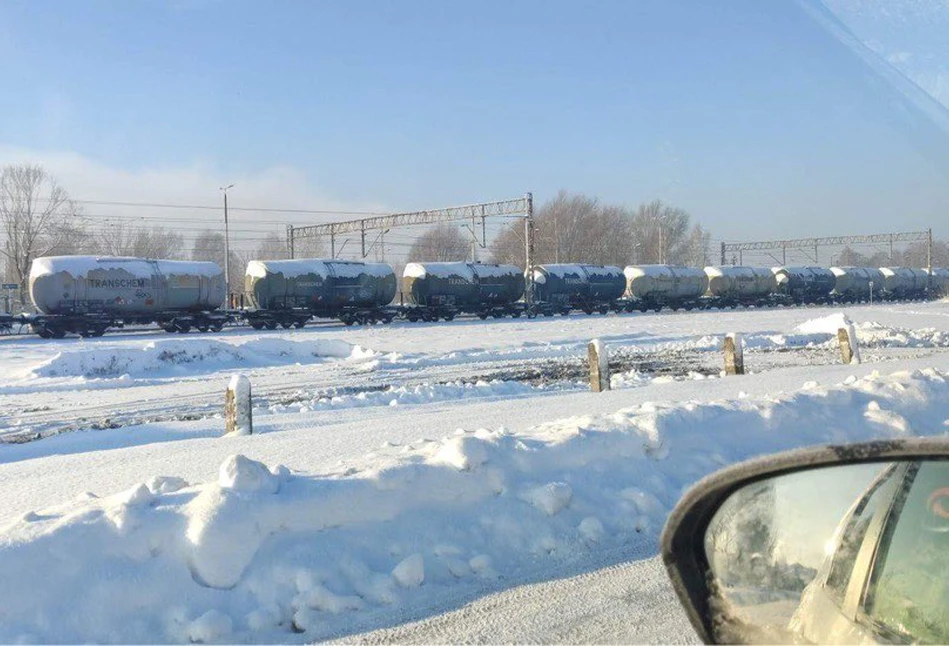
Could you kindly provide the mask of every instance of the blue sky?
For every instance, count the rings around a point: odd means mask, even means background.
[[[216,199],[215,187],[236,177],[253,186],[255,205],[344,206],[401,210],[513,197],[531,189],[541,202],[563,188],[633,205],[659,197],[689,209],[719,240],[885,231],[933,226],[948,235],[949,157],[936,152],[948,135],[900,103],[900,94],[796,2],[627,0],[590,2],[557,0],[349,2],[184,0],[164,2],[8,0],[0,4],[0,70],[6,82],[0,98],[0,148],[11,158],[72,165],[64,171],[66,187],[82,199],[185,199],[205,203]],[[841,0],[831,5],[889,65],[925,60],[885,48],[903,46],[899,23],[889,28],[870,4]],[[188,195],[168,179],[183,169],[190,173]],[[926,74],[947,62],[930,51]],[[287,188],[272,179],[276,168],[291,175]],[[207,175],[207,199],[193,193]],[[91,178],[106,171],[114,182]]]

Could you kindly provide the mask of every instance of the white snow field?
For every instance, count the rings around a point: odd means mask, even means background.
[[[722,466],[757,455],[810,444],[949,433],[949,303],[840,307],[390,325],[359,329],[332,325],[282,332],[229,331],[214,335],[114,334],[95,340],[6,337],[0,345],[0,642],[309,642],[332,639],[350,642],[695,642],[656,558],[658,535],[669,511],[689,484]],[[254,435],[222,437],[224,390],[235,373],[249,376],[254,394]],[[585,345],[598,337],[610,351],[613,391],[589,393]],[[745,338],[746,376],[721,377],[721,343],[729,331]],[[841,365],[834,333],[849,320],[856,326],[863,364]]]

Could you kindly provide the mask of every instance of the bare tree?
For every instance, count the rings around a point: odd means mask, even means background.
[[[284,259],[289,257],[286,240],[277,235],[276,233],[270,232],[264,238],[258,246],[256,252],[255,260],[271,260]]]
[[[192,260],[213,261],[220,267],[224,269],[225,250],[224,237],[222,233],[206,229],[198,233],[193,243],[190,256]],[[236,251],[231,250],[230,256],[229,271],[230,282],[228,290],[232,293],[241,293],[243,289],[245,260]]]
[[[329,253],[322,237],[308,237],[306,238],[299,238],[294,240],[294,258],[319,258],[328,257]]]
[[[418,238],[417,238],[408,252],[408,261],[427,262],[463,261],[468,258],[470,246],[468,240],[462,235],[461,230],[458,226],[450,223],[440,223],[432,227]]]
[[[710,260],[709,250],[711,234],[700,225],[696,223],[692,227],[689,234],[684,251],[684,255],[680,260],[681,263],[690,266],[703,268],[709,264]]]
[[[537,263],[582,263],[623,265],[632,260],[634,245],[630,224],[631,214],[624,206],[600,204],[597,199],[581,194],[571,194],[561,190],[556,197],[542,205],[537,211],[535,217],[535,255]],[[495,261],[522,265],[525,257],[523,224],[518,221],[500,233],[491,246]]]
[[[636,263],[641,264],[678,264],[684,261],[688,255],[689,239],[689,226],[690,216],[685,210],[667,205],[658,199],[649,203],[640,205],[633,217],[632,224],[633,236],[636,242]]]
[[[110,255],[139,257],[144,258],[174,259],[183,257],[184,240],[182,235],[166,228],[157,226],[150,229],[141,228],[122,222],[110,226],[108,232],[100,236],[97,247],[99,251]]]
[[[68,253],[78,240],[77,232],[83,230],[77,207],[63,187],[40,166],[30,165],[11,165],[0,170],[0,223],[4,230],[3,246],[0,251],[6,259],[11,276],[21,287],[21,294],[25,294],[31,264],[35,258],[54,253]]]

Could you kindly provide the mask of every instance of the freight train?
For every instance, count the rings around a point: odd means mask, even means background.
[[[935,268],[931,271],[907,268],[803,267],[764,268],[732,266],[697,268],[667,265],[604,266],[584,264],[547,264],[535,266],[529,275],[514,265],[463,262],[411,263],[405,267],[400,293],[393,268],[387,264],[318,259],[251,261],[247,266],[240,308],[224,309],[226,290],[222,270],[214,263],[115,257],[63,256],[36,258],[30,271],[29,294],[38,314],[3,319],[2,324],[27,323],[43,338],[60,338],[70,333],[97,337],[112,327],[152,323],[169,332],[220,331],[228,320],[244,322],[256,329],[300,328],[313,318],[337,319],[347,324],[388,323],[395,319],[435,321],[465,314],[489,318],[568,314],[573,311],[595,313],[750,307],[920,299],[949,294],[949,269]]]

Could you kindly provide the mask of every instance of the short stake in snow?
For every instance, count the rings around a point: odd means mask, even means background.
[[[745,373],[743,359],[743,340],[741,334],[737,333],[730,333],[726,335],[724,342],[724,353],[725,373],[728,375],[742,375]]]
[[[843,364],[849,364],[854,363],[861,364],[861,359],[855,330],[852,324],[848,323],[846,327],[839,328],[837,333]]]
[[[225,400],[225,434],[248,435],[253,433],[252,418],[252,400],[250,379],[243,375],[234,375],[231,380],[226,391]]]
[[[602,392],[611,388],[608,361],[608,353],[604,344],[598,339],[593,339],[588,346],[588,352],[590,371],[590,383],[592,392]]]

